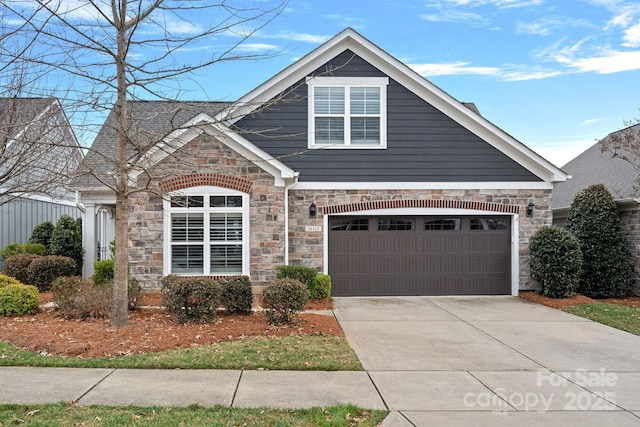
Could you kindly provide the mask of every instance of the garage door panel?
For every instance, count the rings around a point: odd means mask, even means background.
[[[331,228],[329,234],[329,272],[332,276],[334,295],[437,295],[510,294],[511,244],[511,232],[508,226],[511,218],[505,217],[461,217],[454,219],[434,220],[430,217],[402,217],[399,222],[392,219],[365,218],[360,222],[370,224],[366,230],[348,231]],[[388,224],[414,221],[414,230],[393,230]],[[500,230],[490,225],[500,223]],[[382,230],[378,230],[378,224],[386,225]]]

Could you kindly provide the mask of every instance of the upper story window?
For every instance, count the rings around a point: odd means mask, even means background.
[[[371,148],[375,149],[386,148],[387,139],[386,130],[386,90],[388,83],[388,78],[313,77],[306,79],[309,91],[309,148]]]

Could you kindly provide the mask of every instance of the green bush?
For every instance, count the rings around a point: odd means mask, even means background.
[[[54,225],[50,221],[46,221],[37,225],[32,231],[30,238],[28,240],[29,243],[34,243],[43,245],[44,247],[48,249],[50,244],[52,234],[54,229]]]
[[[542,228],[530,238],[530,267],[531,275],[540,285],[538,292],[543,295],[553,298],[562,298],[572,295],[578,287],[582,270],[582,254],[578,239],[566,229],[553,226],[548,226]]]
[[[294,315],[304,310],[306,305],[309,300],[309,291],[306,285],[297,280],[289,278],[275,279],[271,284],[264,289],[263,294],[263,305],[266,310],[265,315],[267,322],[274,325],[289,324],[294,323]]]
[[[53,298],[61,315],[66,318],[71,319],[106,318],[110,316],[111,298],[111,287],[103,285],[96,286],[89,280],[85,280],[78,276],[71,277],[59,277],[52,283]]]
[[[162,278],[163,304],[166,308],[168,312],[174,314],[179,323],[186,323],[190,321],[200,322],[204,323],[217,318],[217,311],[221,302],[220,289],[220,285],[212,279],[205,277],[187,277],[172,275]]]
[[[58,277],[69,276],[73,276],[77,270],[76,262],[72,258],[61,256],[50,255],[36,258],[29,264],[28,274],[29,278],[28,283],[36,286],[39,290],[44,291],[50,290],[52,282]]]
[[[221,297],[221,304],[224,306],[227,313],[232,313],[236,312],[248,314],[251,313],[252,303],[253,298],[252,291],[252,285],[249,276],[233,276],[217,280],[220,285]]]
[[[75,274],[80,275],[82,269],[84,252],[82,246],[82,237],[80,223],[67,215],[62,215],[58,220],[52,232],[48,253],[52,255],[65,256],[74,259],[76,263],[76,269]]]
[[[11,285],[16,285],[23,284],[18,279],[6,275],[0,274],[0,288],[3,287]]]
[[[104,318],[109,317],[111,307],[113,290],[111,281],[102,284],[96,285],[92,281],[83,279],[79,276],[72,276],[68,277],[59,277],[52,283],[53,299],[63,317],[71,319]],[[133,310],[139,307],[141,299],[141,289],[136,278],[130,278],[128,289],[128,301],[129,309]]]
[[[92,277],[93,282],[97,285],[103,284],[114,279],[114,259],[109,259],[107,260],[101,260],[94,263],[94,273]]]
[[[15,243],[11,243],[3,249],[1,254],[4,259],[7,260],[14,256],[22,254],[45,255],[46,251],[46,247],[40,244],[30,243],[25,243],[21,244]]]
[[[310,295],[310,299],[318,299],[316,287],[317,283],[316,282],[317,271],[315,268],[293,265],[283,265],[277,267],[276,275],[276,279],[291,278],[299,281],[306,285]]]
[[[630,253],[621,231],[620,222],[615,201],[604,185],[599,184],[588,187],[577,194],[572,203],[567,217],[566,228],[577,237],[582,251],[583,265],[578,292],[584,295],[594,298],[602,298],[619,296],[628,292],[630,286],[632,265]]]
[[[331,286],[332,288],[331,277],[328,275],[316,275],[316,282],[315,289],[316,299],[331,299]]]
[[[40,255],[28,254],[20,254],[13,256],[6,260],[4,266],[4,273],[17,279],[24,284],[30,284],[29,266],[33,260],[40,257]]]
[[[35,287],[17,283],[19,284],[11,284],[0,287],[0,316],[21,316],[27,314],[34,314],[38,311],[39,305],[38,291]]]

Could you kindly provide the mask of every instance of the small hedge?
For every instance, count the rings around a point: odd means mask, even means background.
[[[66,276],[73,276],[77,269],[77,264],[72,258],[52,255],[52,256],[37,257],[29,264],[28,271],[28,283],[35,286],[42,291],[47,291],[51,289],[51,284],[56,278]]]
[[[219,280],[221,295],[221,304],[224,306],[227,313],[242,313],[247,314],[251,313],[253,297],[252,290],[252,285],[249,276],[233,276],[225,278]]]
[[[283,265],[276,268],[276,279],[288,278],[297,280],[306,285],[310,295],[310,299],[318,299],[323,297],[318,295],[316,278],[317,274],[316,268],[294,265]]]
[[[15,243],[11,243],[4,248],[1,253],[2,257],[7,260],[14,256],[21,254],[46,255],[46,248],[44,245],[35,243],[27,243],[21,244]]]
[[[305,306],[309,300],[309,291],[306,285],[297,280],[289,278],[275,279],[271,284],[264,289],[262,298],[265,310],[265,316],[268,323],[273,325],[290,324],[294,323],[294,316],[305,309]]]
[[[107,260],[101,260],[94,263],[94,273],[92,277],[93,282],[98,285],[103,284],[114,279],[114,259],[109,259]]]
[[[316,277],[315,294],[315,298],[311,299],[327,299],[327,300],[331,299],[331,290],[332,286],[331,277],[328,275],[317,275]]]
[[[562,298],[572,295],[578,287],[582,270],[583,259],[579,241],[575,236],[565,229],[553,226],[548,226],[542,228],[530,238],[530,252],[531,258],[530,267],[531,275],[540,285],[538,292],[543,295],[553,298]]]
[[[4,268],[4,272],[8,275],[15,278],[24,284],[30,284],[29,266],[33,260],[40,257],[39,255],[29,254],[20,254],[11,257],[5,261]]]
[[[110,316],[111,300],[111,290],[109,286],[95,285],[89,280],[85,280],[78,276],[70,277],[59,277],[52,283],[53,298],[61,315],[66,318],[71,319],[106,318]]]
[[[191,321],[204,323],[217,318],[217,310],[221,303],[221,293],[220,284],[212,279],[205,277],[187,277],[172,275],[162,278],[163,304],[166,308],[168,312],[175,315],[179,323],[186,323]]]
[[[22,284],[14,278],[0,274],[0,316],[21,316],[27,314],[34,314],[38,311],[39,305],[38,291],[35,287]]]

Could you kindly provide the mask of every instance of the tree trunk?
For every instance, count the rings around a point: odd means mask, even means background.
[[[115,250],[114,280],[112,297],[111,316],[110,325],[117,327],[128,325],[128,223],[128,196],[125,194],[117,194],[116,207]]]

